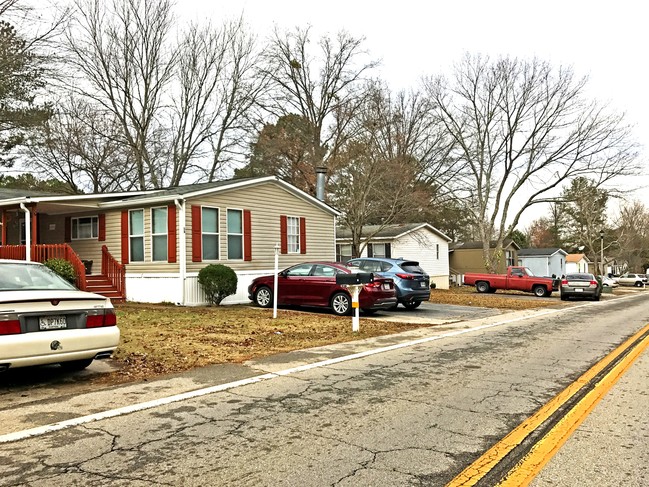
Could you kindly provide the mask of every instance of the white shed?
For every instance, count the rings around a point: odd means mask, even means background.
[[[574,273],[589,272],[589,267],[590,261],[585,254],[568,254],[566,257],[566,273]]]
[[[536,275],[541,276],[554,276],[558,277],[566,274],[566,262],[567,252],[559,248],[549,248],[539,249],[530,248],[526,249],[522,249],[518,251],[518,257],[519,265],[527,267]]]
[[[448,246],[451,239],[442,232],[431,225],[426,223],[413,223],[411,224],[394,224],[383,226],[367,226],[363,228],[363,241],[369,240],[361,253],[360,257],[378,257],[401,258],[418,261],[421,267],[429,274],[431,282],[441,289],[449,289],[449,250]],[[351,232],[345,228],[338,228],[336,238],[336,257],[339,262],[345,262],[352,258],[351,245]]]

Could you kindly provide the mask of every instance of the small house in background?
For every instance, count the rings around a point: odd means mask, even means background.
[[[485,265],[483,254],[483,241],[469,241],[467,242],[454,242],[449,245],[449,257],[451,277],[451,281],[459,285],[462,283],[461,276],[467,273],[482,273],[487,272]],[[518,265],[518,252],[520,248],[512,239],[506,239],[503,244],[503,257],[498,264],[496,268],[497,273],[505,273],[508,266],[514,265]],[[495,241],[490,241],[490,252],[492,256],[495,249]]]
[[[518,253],[518,259],[519,265],[527,267],[536,275],[541,276],[555,276],[559,277],[566,274],[566,262],[567,252],[559,248],[544,248],[542,249],[529,248],[525,249],[520,249]]]
[[[591,262],[584,253],[580,254],[568,254],[566,257],[566,274],[573,273],[590,272],[591,268]]]
[[[436,287],[442,289],[448,289],[449,281],[449,255],[448,246],[451,239],[443,233],[428,223],[413,223],[409,224],[395,224],[387,225],[379,230],[378,226],[364,226],[362,238],[366,239],[368,235],[373,235],[361,253],[358,257],[372,257],[403,258],[418,261],[421,267],[429,274],[431,283],[435,283]],[[345,262],[352,258],[351,246],[351,231],[347,228],[338,228],[336,238],[336,261]]]

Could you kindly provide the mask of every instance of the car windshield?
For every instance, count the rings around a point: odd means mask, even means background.
[[[573,274],[568,274],[566,277],[567,280],[586,280],[590,281],[595,280],[594,276],[592,274],[580,273],[577,273]]]
[[[0,291],[31,290],[76,290],[76,288],[57,274],[48,268],[42,265],[22,263],[0,263]]]

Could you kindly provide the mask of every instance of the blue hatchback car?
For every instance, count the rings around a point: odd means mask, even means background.
[[[361,257],[349,260],[346,265],[353,269],[357,269],[362,272],[371,272],[379,275],[383,277],[393,278],[396,290],[398,303],[393,309],[400,303],[407,309],[411,310],[417,308],[422,302],[430,300],[430,281],[429,277],[419,265],[419,262],[410,260],[374,257],[370,258]]]

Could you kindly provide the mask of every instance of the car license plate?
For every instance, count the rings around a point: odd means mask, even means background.
[[[382,287],[384,290],[388,290],[392,288],[391,287],[389,283],[384,283],[383,282]]]
[[[420,282],[420,287],[425,288],[426,286],[426,282]]]
[[[581,288],[575,288],[574,291],[577,292],[583,292],[583,289]]]
[[[64,329],[67,327],[66,316],[45,316],[39,318],[39,330],[45,330]]]

